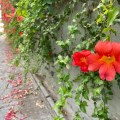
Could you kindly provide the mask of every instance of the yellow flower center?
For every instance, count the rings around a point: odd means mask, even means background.
[[[114,56],[104,56],[99,60],[108,64],[110,64],[116,61]]]
[[[82,62],[87,64],[86,58],[84,57],[83,57],[79,60]]]

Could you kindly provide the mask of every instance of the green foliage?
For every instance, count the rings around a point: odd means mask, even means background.
[[[56,116],[58,117],[54,118],[54,120],[64,120],[64,118],[59,117],[61,116]]]
[[[78,76],[73,77],[70,70],[72,70],[71,63],[71,56],[74,51],[80,51],[84,49],[88,49],[92,51],[96,43],[101,39],[110,40],[111,34],[116,34],[118,32],[114,30],[112,26],[116,23],[119,15],[119,8],[115,6],[114,0],[102,0],[98,2],[94,1],[90,4],[88,0],[54,0],[11,0],[16,8],[16,14],[19,15],[24,16],[24,20],[19,23],[14,18],[9,26],[10,30],[15,27],[17,28],[15,34],[7,34],[13,42],[13,48],[20,48],[20,53],[13,62],[14,64],[19,65],[21,61],[25,70],[25,76],[29,72],[36,73],[42,65],[44,63],[55,63],[56,67],[56,74],[58,78],[58,82],[59,88],[58,92],[60,99],[56,102],[55,107],[61,115],[65,106],[68,98],[74,98],[79,108],[75,115],[74,120],[82,120],[81,113],[87,114],[88,101],[92,99],[94,103],[94,110],[92,116],[93,118],[97,118],[100,120],[109,120],[108,110],[108,106],[107,104],[112,94],[111,84],[101,80],[96,72],[92,73],[85,73],[79,72]],[[62,35],[58,40],[58,36],[62,26],[68,21],[72,15],[73,19],[67,27],[68,29],[67,37],[65,40]],[[82,4],[81,10],[77,11],[73,17],[73,11],[75,10],[78,3]],[[52,42],[60,49],[58,53],[55,53],[54,49],[52,46]],[[59,116],[53,119],[56,120],[64,120]],[[23,34],[20,38],[19,34],[22,30]],[[120,80],[117,78],[118,85],[120,86]],[[75,90],[73,86],[77,84],[76,88]],[[60,12],[60,7],[62,9]]]
[[[108,17],[107,21],[109,26],[112,25],[116,18],[119,13],[119,8],[117,7],[113,7],[112,9],[108,11]]]
[[[82,119],[79,114],[79,112],[77,112],[76,111],[74,120],[82,120]]]

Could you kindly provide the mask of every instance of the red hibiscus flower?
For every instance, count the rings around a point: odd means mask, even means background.
[[[88,70],[92,71],[96,71],[99,70],[99,75],[102,80],[112,81],[115,78],[116,72],[119,73],[120,73],[120,43],[116,42],[111,42],[107,41],[103,42],[104,41],[100,41],[96,44],[95,49],[96,53],[92,54],[89,55],[87,61],[88,59],[89,67],[88,65]]]
[[[18,16],[17,19],[18,23],[19,22],[23,21],[24,17],[22,16]]]
[[[76,52],[72,55],[73,59],[72,65],[75,66],[79,66],[81,70],[81,71],[86,72],[88,72],[88,67],[87,58],[91,53],[91,52],[87,50],[83,50],[80,52]]]

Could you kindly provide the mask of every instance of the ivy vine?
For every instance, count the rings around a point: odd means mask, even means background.
[[[119,0],[103,0],[98,1],[80,0],[58,0],[60,1],[52,0],[26,0],[28,1],[22,0],[11,0],[11,1],[16,9],[15,16],[23,16],[23,21],[19,22],[14,18],[12,20],[6,27],[10,30],[15,29],[15,32],[7,32],[14,49],[19,49],[19,53],[13,61],[14,64],[18,65],[21,63],[25,69],[25,77],[28,72],[35,73],[39,70],[43,63],[48,63],[52,64],[53,62],[57,66],[56,73],[58,80],[59,89],[58,91],[60,98],[56,103],[55,106],[60,114],[62,113],[65,106],[68,98],[75,98],[76,103],[79,107],[79,109],[75,114],[74,120],[80,120],[85,119],[81,117],[81,113],[87,114],[88,101],[92,100],[94,104],[94,108],[93,112],[91,116],[93,118],[97,118],[100,120],[110,120],[108,102],[111,98],[112,92],[112,83],[106,81],[102,81],[99,77],[97,72],[92,73],[92,72],[87,73],[79,72],[78,76],[72,77],[74,76],[70,73],[73,68],[71,64],[72,62],[72,54],[76,51],[80,51],[85,49],[89,50],[94,51],[94,46],[100,39],[110,41],[112,34],[117,35],[117,31],[114,30],[113,25],[119,23],[119,9],[116,5],[117,1],[119,4]],[[71,15],[75,15],[71,22],[68,26],[68,36],[65,40],[64,37],[61,37],[61,40],[57,38],[62,26],[71,19]],[[52,45],[52,40],[60,49],[59,53],[55,53],[54,49]],[[77,8],[77,4],[81,4],[81,9],[75,13],[74,12]],[[56,116],[55,120],[64,120],[60,116]],[[119,74],[116,78],[119,86],[120,86]],[[77,89],[73,89],[75,84],[77,84]],[[23,33],[20,35],[21,31]]]

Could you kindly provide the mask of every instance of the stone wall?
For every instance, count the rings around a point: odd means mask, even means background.
[[[57,91],[58,87],[57,82],[57,78],[55,72],[54,64],[48,65],[47,63],[43,65],[39,71],[38,75],[41,76],[42,76],[43,83],[47,88],[49,92],[51,92],[53,99],[59,98],[59,97],[56,91]],[[112,96],[112,100],[109,101],[110,111],[110,115],[112,120],[120,120],[120,90],[117,85],[115,81],[112,81],[114,85],[113,87],[113,91],[114,95]],[[77,5],[75,10],[74,12],[70,17],[69,21],[64,24],[61,28],[60,33],[59,31],[59,36],[58,38],[59,40],[64,38],[65,40],[68,36],[68,25],[70,25],[72,20],[74,17],[75,13],[81,9],[81,3]],[[68,99],[68,103],[67,107],[69,111],[68,110],[69,114],[68,120],[73,120],[73,117],[75,112],[78,108],[78,107],[75,103],[74,99]],[[87,120],[96,120],[90,117],[90,116],[92,112],[94,107],[93,102],[91,99],[88,104],[87,113],[87,115],[83,114],[84,119]],[[117,36],[113,35],[112,38],[113,41],[120,41],[120,25],[118,24],[114,26],[114,28],[117,32]],[[74,68],[73,66],[73,68],[69,70],[73,78],[78,74],[79,74],[79,68]],[[56,53],[59,52],[60,48],[57,48],[59,47],[55,45],[57,44],[53,42],[53,47]],[[84,31],[82,31],[81,35],[76,39],[80,39],[84,33]],[[76,88],[77,83],[76,82],[74,88]],[[93,1],[90,1],[90,5],[91,3]],[[66,72],[68,72],[67,70]],[[117,6],[117,3],[116,4]]]

